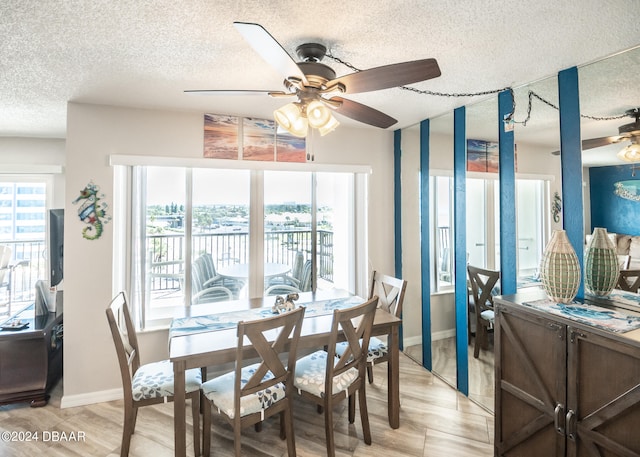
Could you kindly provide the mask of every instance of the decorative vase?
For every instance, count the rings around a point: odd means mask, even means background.
[[[559,303],[570,303],[575,297],[579,287],[581,275],[579,262],[576,254],[564,230],[554,230],[551,238],[544,251],[540,269],[541,280],[545,291],[549,298]]]
[[[586,291],[597,296],[603,296],[608,295],[615,286],[619,275],[619,266],[615,247],[605,228],[596,227],[586,247],[584,261],[585,268],[584,277]]]

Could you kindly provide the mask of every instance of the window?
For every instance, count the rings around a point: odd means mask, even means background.
[[[355,292],[355,235],[354,230],[355,174],[326,172],[239,170],[153,166],[135,166],[131,169],[131,236],[127,237],[124,223],[115,246],[130,238],[129,277],[131,302],[141,327],[164,325],[175,315],[175,309],[196,304],[239,298],[262,296],[273,286],[292,285],[303,291],[337,287]],[[300,278],[305,265],[310,280],[303,284]],[[116,179],[124,180],[127,173],[115,173]]]
[[[500,269],[499,198],[499,183],[496,179],[468,178],[466,182],[467,253],[468,263],[490,269]],[[524,286],[537,280],[537,271],[543,252],[546,234],[545,228],[544,205],[548,187],[546,181],[535,179],[516,179],[516,197],[518,264],[518,287]],[[432,250],[435,263],[432,292],[446,290],[452,287],[453,253],[452,221],[453,209],[453,178],[442,176],[430,176],[432,236],[433,242]]]
[[[11,257],[9,264],[13,266],[2,281],[7,286],[0,289],[0,312],[4,312],[3,306],[10,304],[12,311],[21,306],[32,303],[35,293],[35,282],[40,279],[48,280],[47,249],[46,243],[47,228],[46,217],[49,206],[51,179],[48,175],[0,175],[0,244],[10,247]]]

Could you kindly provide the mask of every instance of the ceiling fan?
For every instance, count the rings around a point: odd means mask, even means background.
[[[340,95],[368,92],[400,86],[430,79],[440,76],[441,72],[435,59],[425,59],[382,66],[337,77],[334,70],[321,62],[326,53],[326,46],[316,43],[306,43],[295,48],[300,61],[296,62],[273,37],[260,24],[240,22],[234,22],[235,27],[258,54],[284,76],[284,90],[186,90],[190,94],[217,95],[267,95],[273,97],[291,97],[297,99],[275,111],[274,116],[277,123],[291,134],[301,137],[306,136],[309,126],[318,129],[322,135],[330,132],[340,123],[332,116],[333,111],[350,118],[380,128],[386,128],[396,123],[397,120],[369,106],[341,97]]]
[[[617,155],[621,160],[632,162],[636,162],[640,161],[640,108],[636,108],[625,111],[626,115],[635,119],[632,123],[626,124],[619,127],[619,135],[613,136],[603,137],[588,139],[582,141],[582,150],[592,149],[618,143],[625,141],[631,141],[631,144],[620,151]],[[559,155],[561,151],[554,151],[553,155]]]

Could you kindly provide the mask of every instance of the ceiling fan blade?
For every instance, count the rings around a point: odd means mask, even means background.
[[[387,128],[396,123],[397,120],[381,112],[370,107],[351,100],[346,99],[339,97],[333,97],[329,100],[341,103],[339,107],[335,108],[336,112],[353,119],[367,124],[381,128]]]
[[[262,58],[286,78],[293,77],[300,79],[306,85],[308,82],[305,75],[292,58],[270,33],[260,25],[255,23],[233,22],[236,29],[242,34],[244,38]]]
[[[587,139],[582,141],[581,146],[582,150],[586,150],[605,146],[618,143],[625,140],[630,138],[626,135],[621,135],[619,136],[601,137],[597,138]],[[559,150],[557,151],[552,151],[551,154],[557,156],[561,155]]]
[[[191,95],[223,96],[270,96],[275,97],[295,95],[295,93],[289,93],[281,91],[255,90],[185,90],[184,93]]]
[[[617,143],[626,139],[628,139],[626,136],[622,135],[621,136],[617,136],[603,137],[584,140],[582,142],[582,148],[583,150],[595,148]]]
[[[335,79],[327,83],[327,87],[336,83],[342,83],[346,88],[346,93],[359,93],[401,86],[435,78],[441,75],[441,72],[435,58],[426,59],[382,66],[349,74]]]

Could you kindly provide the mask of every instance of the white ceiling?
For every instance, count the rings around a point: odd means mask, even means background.
[[[232,25],[233,21],[256,22],[264,26],[293,57],[297,45],[307,42],[323,42],[334,55],[360,69],[430,57],[436,58],[443,74],[439,78],[412,85],[419,89],[448,93],[466,93],[520,86],[552,76],[564,68],[591,63],[640,45],[640,6],[637,0],[525,0],[506,2],[502,0],[353,0],[314,2],[279,0],[186,0],[112,0],[107,2],[86,0],[3,0],[0,7],[0,136],[65,138],[67,101],[147,108],[172,109],[269,118],[283,100],[249,97],[200,97],[184,95],[184,89],[282,89],[282,77],[257,55]],[[640,91],[636,76],[640,70],[639,52],[634,52],[622,71],[594,62],[588,81],[580,72],[581,111],[600,116],[619,114],[640,104]],[[445,97],[416,94],[394,88],[349,97],[399,119],[391,129],[406,127],[464,105],[476,104],[482,97]],[[531,117],[539,116],[538,142],[551,142],[543,134],[557,124],[557,112],[537,103]],[[583,122],[583,138],[614,135],[622,122]],[[517,95],[516,120],[526,117],[526,100]],[[324,59],[340,75],[352,72],[344,65]],[[342,117],[343,124],[373,129]],[[557,88],[546,95],[557,104]],[[555,84],[542,81],[536,84],[543,90]],[[554,121],[541,122],[546,115]],[[533,119],[528,132],[535,131]]]

